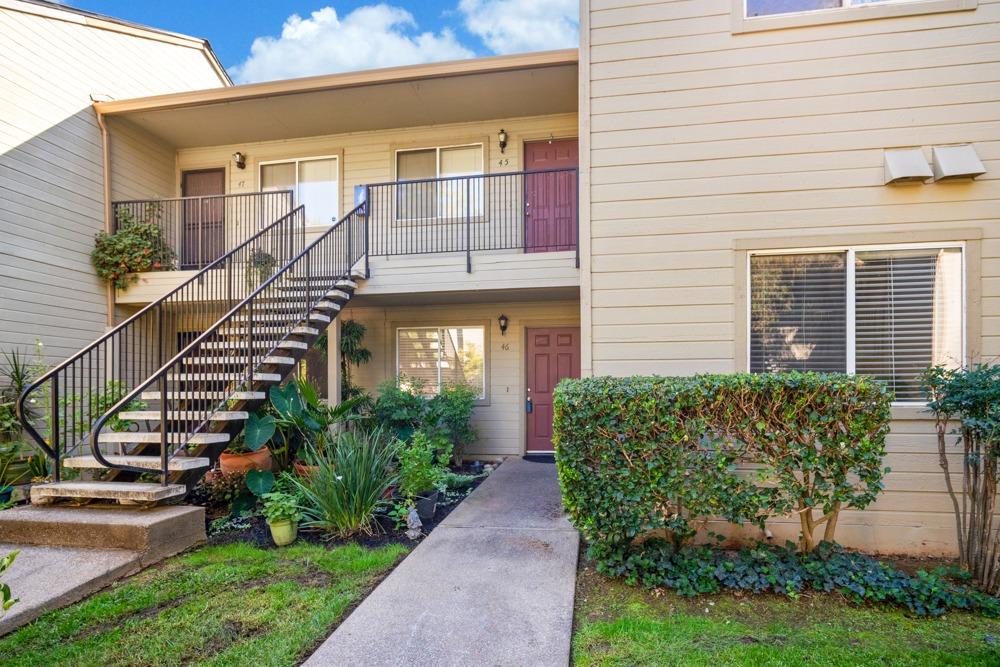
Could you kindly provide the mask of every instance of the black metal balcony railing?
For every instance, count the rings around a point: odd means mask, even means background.
[[[165,241],[174,251],[177,258],[177,268],[187,270],[204,268],[278,219],[293,211],[293,196],[291,190],[165,199],[117,201],[113,203],[115,230],[129,222],[144,222],[156,225],[161,229]]]
[[[575,251],[579,267],[578,170],[572,168],[536,171],[478,175],[382,183],[366,186],[366,199],[368,206],[368,255],[384,256],[452,252],[464,252],[471,273],[471,252],[495,250],[522,250],[526,252]]]

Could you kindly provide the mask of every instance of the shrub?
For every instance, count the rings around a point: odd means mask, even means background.
[[[400,491],[409,498],[426,495],[436,489],[443,482],[445,469],[442,463],[442,456],[438,452],[434,438],[423,431],[416,431],[410,442],[400,447],[398,455],[399,461],[399,479]]]
[[[246,492],[246,473],[240,472],[223,473],[216,471],[202,478],[195,487],[193,500],[197,503],[212,507],[229,506]]]
[[[985,590],[993,594],[1000,593],[1000,529],[994,522],[1000,449],[1000,365],[983,364],[970,369],[931,368],[924,374],[924,385],[930,399],[929,406],[935,413],[939,459],[955,515],[960,566],[968,569],[974,581]],[[952,482],[947,443],[948,435],[955,435],[955,444],[962,447],[962,490],[956,490]]]
[[[902,605],[920,616],[938,616],[953,608],[975,611],[991,616],[1000,616],[1000,601],[959,582],[943,569],[911,575],[865,554],[845,551],[834,543],[822,542],[810,553],[797,552],[793,543],[780,547],[761,544],[734,552],[715,549],[704,546],[677,546],[663,539],[650,539],[633,549],[613,549],[602,553],[597,567],[602,573],[625,578],[628,583],[673,589],[684,597],[723,591],[771,592],[795,597],[807,590],[839,593],[853,603],[882,602]]]
[[[889,425],[891,395],[881,383],[856,375],[795,373],[712,375],[678,378],[648,377],[616,378],[603,377],[562,381],[555,391],[554,439],[563,498],[572,520],[591,544],[605,550],[627,549],[636,537],[665,529],[679,544],[692,538],[699,524],[715,516],[741,525],[748,522],[762,527],[768,517],[798,513],[801,526],[801,548],[807,552],[815,546],[815,531],[825,523],[824,539],[832,541],[842,507],[865,508],[882,491],[884,444]],[[737,464],[755,462],[757,469],[740,473]]]
[[[475,441],[477,434],[471,423],[473,412],[479,393],[470,386],[462,384],[449,384],[442,387],[441,391],[428,401],[427,426],[440,428],[449,440],[455,452],[456,459],[460,459],[465,449]]]
[[[378,396],[374,403],[373,413],[377,422],[380,426],[393,432],[402,440],[408,440],[414,431],[423,425],[428,412],[428,401],[422,394],[423,384],[401,376],[398,381],[390,380],[383,381],[377,388]]]
[[[384,503],[384,497],[391,486],[396,483],[396,474],[391,468],[396,452],[396,445],[380,428],[370,431],[354,430],[339,433],[332,446],[320,449],[310,447],[306,460],[317,467],[307,479],[291,478],[302,498],[303,526],[342,536],[359,533],[372,534],[375,513]]]
[[[112,234],[102,232],[97,235],[91,260],[98,276],[112,283],[115,288],[124,289],[137,280],[136,276],[130,274],[153,270],[172,270],[175,254],[164,239],[162,231],[157,225],[135,220],[122,208],[119,212],[119,230]]]

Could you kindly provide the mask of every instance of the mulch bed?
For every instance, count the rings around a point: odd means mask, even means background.
[[[403,531],[397,531],[392,520],[384,516],[376,516],[377,528],[373,535],[358,535],[347,538],[331,538],[322,532],[299,529],[298,539],[305,542],[333,547],[352,543],[367,547],[378,547],[390,544],[403,544],[413,547],[423,539],[410,540]],[[208,544],[213,545],[228,544],[240,542],[264,549],[276,548],[270,534],[270,530],[263,516],[254,516],[249,519],[249,527],[241,530],[231,530],[213,535],[209,533]],[[423,521],[424,538],[438,525],[476,488],[481,484],[485,477],[478,477],[464,490],[468,492],[445,505],[440,499],[435,514],[431,520]],[[206,530],[208,531],[213,520],[227,515],[225,508],[216,508],[208,507],[206,513]],[[467,466],[451,468],[453,472],[464,474],[473,474]]]

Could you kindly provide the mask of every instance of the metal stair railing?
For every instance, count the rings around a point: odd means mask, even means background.
[[[195,332],[216,321],[300,253],[305,243],[304,217],[300,209],[283,216],[211,263],[163,297],[149,304],[77,353],[45,373],[25,389],[16,403],[18,416],[26,432],[53,461],[53,480],[60,481],[60,460],[84,449],[94,432],[95,423],[129,391],[157,371],[183,347]],[[121,430],[127,423],[112,423],[113,430]]]
[[[167,484],[169,459],[210,423],[211,416],[233,402],[245,400],[238,393],[252,390],[256,372],[278,354],[281,344],[289,339],[295,327],[309,323],[309,315],[365,257],[364,231],[367,223],[365,207],[362,203],[253,290],[247,297],[209,326],[174,356],[119,400],[95,422],[94,432],[99,434],[119,420],[118,415],[149,390],[158,393],[160,405],[160,431],[161,483]],[[168,376],[184,372],[194,361],[228,355],[226,363],[202,372],[196,388],[182,393],[168,391]],[[90,440],[92,455],[106,468],[136,472],[151,471],[108,462],[96,437]],[[304,218],[301,206],[294,215]],[[234,372],[242,376],[232,380]]]

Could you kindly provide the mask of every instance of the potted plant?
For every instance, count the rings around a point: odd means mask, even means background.
[[[274,435],[276,426],[274,418],[268,415],[263,417],[255,415],[250,415],[241,438],[236,439],[219,457],[219,466],[223,473],[246,472],[253,470],[272,470],[272,459],[270,450],[266,445]]]
[[[285,546],[294,542],[297,536],[298,522],[301,516],[296,497],[290,494],[278,491],[273,491],[262,496],[263,503],[263,512],[270,530],[272,538],[277,546]]]
[[[418,515],[424,521],[432,519],[435,513],[439,494],[439,486],[443,478],[444,470],[435,451],[435,441],[425,431],[415,431],[410,442],[399,450],[399,487],[404,496],[414,501]]]
[[[19,442],[0,444],[0,506],[10,503],[13,494],[14,484],[21,480],[25,475],[26,470],[19,470],[18,465],[20,463],[17,459],[19,448]]]

